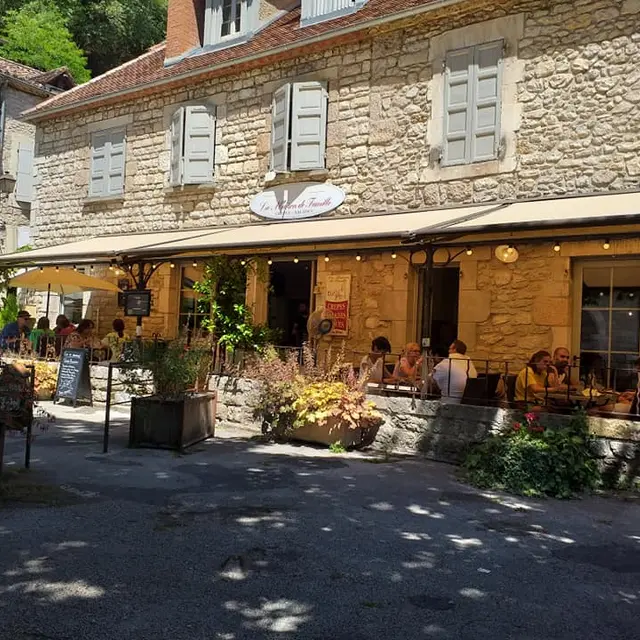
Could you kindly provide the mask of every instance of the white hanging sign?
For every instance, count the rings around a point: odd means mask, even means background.
[[[331,184],[323,183],[296,183],[277,186],[254,197],[250,205],[252,212],[261,217],[276,220],[294,220],[314,217],[334,210],[344,202],[345,194],[341,189]]]

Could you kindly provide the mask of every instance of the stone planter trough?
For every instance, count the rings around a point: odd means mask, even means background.
[[[290,440],[321,444],[329,446],[338,442],[346,449],[361,448],[372,444],[376,436],[379,429],[379,425],[371,426],[364,426],[356,428],[351,428],[347,423],[336,420],[331,420],[325,425],[320,425],[313,423],[304,425],[293,430],[290,436]]]

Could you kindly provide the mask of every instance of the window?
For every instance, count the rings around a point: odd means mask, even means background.
[[[325,161],[327,110],[328,97],[326,83],[313,81],[286,84],[274,93],[272,105],[271,162],[272,171],[290,171],[321,169],[325,167]]]
[[[89,197],[105,197],[124,194],[125,164],[125,129],[112,129],[95,133],[91,137],[91,167],[89,193]]]
[[[189,106],[178,109],[173,115],[171,125],[171,142],[170,185],[204,184],[213,182],[214,151],[215,145],[215,115],[209,107],[203,106]]]
[[[34,153],[34,143],[31,141],[26,143],[20,143],[18,147],[18,155],[17,170],[15,192],[15,197],[18,202],[29,203],[33,202],[34,184],[34,169],[33,165]]]
[[[301,13],[301,25],[304,26],[331,19],[357,11],[363,5],[369,0],[302,0]]]
[[[498,41],[448,52],[445,61],[444,112],[445,116],[442,164],[447,165],[464,164],[497,159],[500,141],[500,123],[503,41]]]
[[[623,390],[635,387],[633,368],[640,351],[640,262],[607,266],[585,265],[579,269],[579,280],[581,287],[579,346],[580,352],[580,370],[582,378],[593,377],[608,388]]]
[[[259,0],[207,0],[206,5],[204,36],[204,45],[212,45],[242,41],[251,35],[257,24],[258,16]]]
[[[202,278],[202,270],[194,267],[183,267],[181,277],[180,303],[179,312],[179,330],[190,329],[199,329],[202,325],[202,321],[210,316],[210,304],[202,300],[200,295],[194,289],[194,284]]]

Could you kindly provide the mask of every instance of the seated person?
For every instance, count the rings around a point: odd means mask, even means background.
[[[30,332],[29,320],[31,316],[27,311],[23,310],[18,312],[16,321],[11,322],[4,326],[0,335],[0,349],[5,349],[16,352],[20,351],[22,341],[29,338]]]
[[[534,353],[528,364],[519,373],[516,380],[515,393],[515,402],[524,402],[537,403],[535,394],[544,394],[548,392],[554,392],[558,390],[556,386],[556,378],[551,367],[551,356],[549,352],[542,350]]]
[[[385,356],[391,353],[391,346],[389,340],[383,336],[379,336],[372,341],[370,353],[362,359],[360,367],[360,373],[367,376],[367,382],[374,383],[381,383],[387,376],[384,370],[384,364]]]
[[[634,365],[638,374],[638,384],[635,390],[626,391],[620,394],[614,407],[613,411],[617,413],[628,413],[634,415],[640,415],[640,357],[635,361]]]
[[[116,361],[120,360],[124,348],[124,344],[130,339],[128,334],[125,331],[125,324],[123,320],[119,318],[115,318],[112,324],[113,331],[107,334],[101,343],[104,347],[108,349],[108,356],[112,361]]]
[[[54,333],[50,328],[50,320],[46,317],[42,317],[38,320],[36,328],[29,334],[33,352],[38,356],[42,358],[48,357],[49,346],[54,347]]]
[[[68,336],[64,345],[64,349],[70,348],[83,349],[89,349],[92,351],[91,356],[93,360],[98,359],[104,350],[103,346],[94,334],[95,324],[92,320],[86,319],[82,319],[75,330]]]
[[[422,359],[420,346],[416,343],[408,343],[404,350],[404,354],[400,359],[396,365],[393,373],[393,377],[396,382],[408,381],[412,383],[416,383],[420,379],[423,360]]]
[[[449,355],[435,366],[431,375],[441,392],[443,401],[451,403],[460,404],[468,378],[477,378],[477,372],[473,363],[466,354],[467,350],[466,344],[460,340],[456,340],[449,346]]]

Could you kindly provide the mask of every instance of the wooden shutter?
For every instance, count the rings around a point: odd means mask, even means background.
[[[271,169],[275,171],[288,171],[289,146],[291,90],[291,84],[286,84],[277,90],[274,94],[272,105],[272,123],[271,146]]]
[[[108,150],[108,178],[106,195],[117,195],[124,193],[125,163],[125,134],[124,130],[115,130],[109,133]]]
[[[34,153],[34,141],[20,143],[18,149],[18,162],[16,179],[15,194],[16,200],[20,202],[29,203],[33,202],[34,182],[34,169],[33,165]]]
[[[89,194],[92,197],[100,197],[106,195],[107,185],[106,177],[108,146],[108,134],[102,132],[92,135],[91,154],[91,164]]]
[[[215,117],[206,106],[190,106],[185,108],[184,145],[184,159],[183,180],[184,184],[196,184],[209,183],[213,181],[214,150]]]
[[[291,138],[291,170],[306,170],[324,168],[325,164],[327,106],[327,94],[326,83],[314,81],[297,83],[293,84]]]
[[[334,14],[349,13],[367,0],[302,0],[301,15],[301,19],[303,23],[307,22],[318,21]]]
[[[170,184],[174,186],[182,184],[183,172],[184,128],[185,111],[184,108],[180,108],[172,115],[170,137],[171,135],[170,148]]]
[[[462,164],[470,161],[471,137],[472,130],[471,113],[471,106],[473,101],[471,76],[473,65],[473,48],[449,52],[446,57],[445,74],[445,119],[443,153],[443,164]]]
[[[499,41],[475,47],[473,75],[474,83],[472,114],[472,132],[471,161],[491,160],[497,157],[499,143],[501,96],[501,81],[503,42]]]

